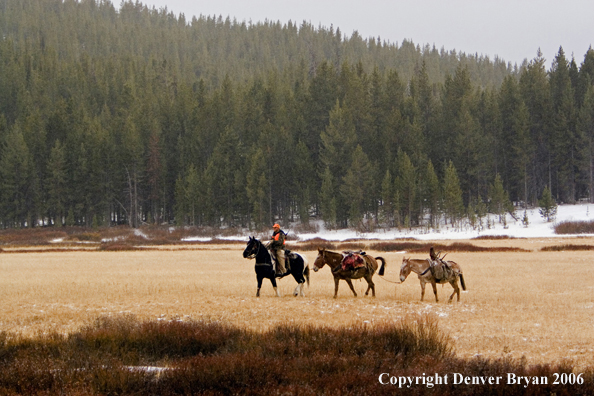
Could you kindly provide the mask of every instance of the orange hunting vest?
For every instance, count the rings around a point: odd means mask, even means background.
[[[276,235],[273,235],[274,240],[277,241],[279,240],[280,235],[282,232],[283,231],[279,231]],[[283,246],[285,243],[285,241],[283,241]]]

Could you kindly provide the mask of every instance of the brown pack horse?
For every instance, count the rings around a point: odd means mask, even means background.
[[[450,297],[448,302],[452,301],[454,294],[457,294],[457,301],[460,302],[460,290],[457,281],[460,277],[460,282],[463,290],[466,290],[466,287],[461,267],[456,263],[452,261],[445,261],[447,264],[453,271],[449,272],[449,276],[438,281],[434,277],[430,270],[430,259],[413,259],[403,257],[400,273],[400,281],[404,282],[409,274],[414,271],[417,274],[420,281],[421,289],[421,301],[423,301],[425,292],[425,286],[427,283],[431,283],[436,301],[438,303],[438,298],[436,284],[449,282],[453,287],[454,291]]]
[[[339,282],[341,279],[346,281],[356,298],[357,294],[354,288],[351,280],[363,278],[367,281],[368,285],[365,295],[372,291],[372,296],[375,297],[375,285],[372,278],[378,267],[377,260],[381,260],[382,264],[379,270],[379,275],[383,277],[386,264],[385,258],[379,257],[373,257],[366,255],[362,255],[365,261],[365,266],[354,270],[343,271],[341,267],[343,258],[343,253],[334,252],[318,248],[318,255],[314,263],[313,270],[316,272],[327,264],[331,268],[335,284],[335,291],[334,298],[337,297]]]

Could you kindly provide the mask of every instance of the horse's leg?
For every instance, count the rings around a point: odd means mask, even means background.
[[[368,287],[365,293],[366,297],[368,295],[370,288],[372,292],[372,297],[375,297],[375,285],[372,279],[372,273],[371,275],[367,275],[365,278],[368,284]]]
[[[294,269],[296,265],[297,264],[292,264],[291,269],[291,273],[293,277],[298,284],[295,288],[293,294],[296,298],[301,292],[302,297],[303,295],[303,284],[305,281],[304,277],[302,273],[303,272],[295,271]]]
[[[454,290],[449,299],[449,302],[452,302],[454,294],[457,294],[457,300],[459,303],[460,299],[460,290],[457,283],[457,278],[454,278],[454,280],[450,282]]]
[[[345,279],[353,293],[356,298],[357,296],[357,294],[352,283],[351,279],[347,278]]]
[[[420,282],[421,288],[421,301],[425,301],[424,300],[425,289],[426,283],[422,281]]]
[[[271,277],[270,279],[276,295],[277,297],[281,297],[280,292],[278,291],[276,279],[274,272],[273,272]]]
[[[433,290],[435,296],[436,302],[440,302],[438,300],[437,287],[435,282],[434,281],[432,282],[431,283]]]
[[[260,297],[260,292],[262,284],[263,278],[261,275],[257,275],[257,292],[256,297]]]
[[[334,277],[335,287],[335,291],[334,298],[337,298],[338,289],[339,285],[339,282],[340,278],[336,277]]]

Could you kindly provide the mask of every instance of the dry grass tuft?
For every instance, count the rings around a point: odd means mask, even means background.
[[[583,245],[567,244],[563,244],[565,245],[560,245],[546,246],[541,248],[540,250],[543,251],[587,251],[594,250],[594,245]]]

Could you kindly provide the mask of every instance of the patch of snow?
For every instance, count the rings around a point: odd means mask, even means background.
[[[148,240],[150,238],[139,229],[135,229],[134,232],[135,235],[138,236],[142,237],[143,238]]]
[[[166,367],[146,366],[126,366],[124,367],[130,371],[142,372],[151,373],[158,373],[169,370],[170,369]]]
[[[197,241],[202,242],[207,242],[212,240],[212,238],[210,237],[188,237],[186,238],[182,238],[181,241],[188,242],[193,242]]]

